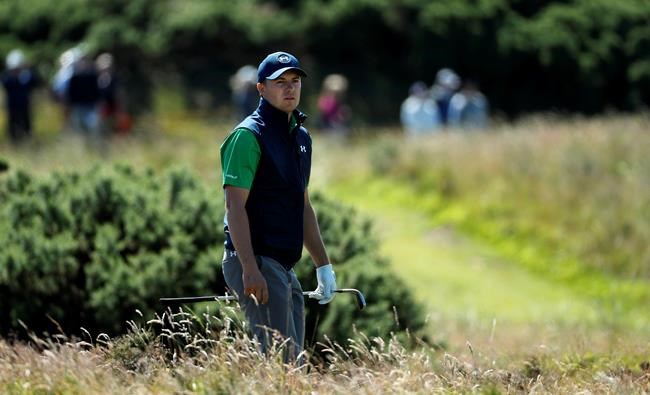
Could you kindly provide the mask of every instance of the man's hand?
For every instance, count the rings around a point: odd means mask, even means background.
[[[262,274],[258,268],[255,265],[251,270],[243,272],[242,276],[244,292],[245,296],[254,297],[257,303],[262,304],[267,304],[269,295],[267,285],[267,284]]]
[[[334,291],[337,289],[336,282],[336,277],[331,264],[327,264],[317,268],[316,270],[318,285],[315,291],[311,292],[309,296],[311,298],[319,300],[319,304],[327,304],[333,299],[335,295]]]

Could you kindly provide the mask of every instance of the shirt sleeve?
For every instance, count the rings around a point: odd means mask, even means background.
[[[257,139],[249,129],[244,128],[240,128],[233,131],[226,139],[220,148],[222,171],[222,187],[229,185],[250,190],[260,160],[261,152]]]

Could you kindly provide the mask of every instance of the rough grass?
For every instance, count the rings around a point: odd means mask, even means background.
[[[361,337],[345,345],[327,344],[323,358],[312,358],[306,352],[304,364],[286,364],[282,362],[281,343],[266,357],[257,352],[256,344],[241,331],[231,330],[240,325],[229,318],[205,316],[200,320],[188,312],[167,312],[143,325],[133,323],[130,333],[120,338],[110,339],[103,335],[85,341],[66,338],[62,335],[40,338],[33,335],[30,344],[0,341],[0,392],[10,394],[64,393],[69,394],[113,394],[246,393],[257,394],[280,393],[301,393],[336,394],[353,392],[367,394],[420,393],[599,393],[643,393],[650,389],[650,366],[642,357],[643,349],[622,359],[619,355],[595,355],[587,352],[556,355],[549,349],[515,359],[504,359],[502,355],[485,353],[468,342],[464,351],[458,354],[427,348],[411,350],[404,348],[397,340]]]
[[[561,292],[540,294],[540,304],[557,303],[579,304],[585,299],[594,305],[584,315],[567,309],[565,317],[612,326],[648,329],[646,306],[650,303],[649,268],[650,201],[648,197],[650,160],[646,153],[650,142],[647,117],[639,116],[587,119],[531,119],[518,124],[502,126],[486,133],[474,134],[451,132],[411,141],[396,133],[387,133],[330,150],[339,153],[326,164],[328,185],[342,199],[367,208],[375,217],[392,216],[392,222],[384,225],[393,230],[424,222],[430,232],[461,234],[488,248],[487,259],[477,253],[484,265],[460,265],[458,272],[464,272],[468,287],[474,287],[473,276],[486,265],[490,274],[499,273],[498,261],[520,267],[530,274],[569,290],[573,297]],[[411,237],[419,247],[414,250],[405,236],[400,243],[391,238],[385,243],[397,247],[391,251],[392,258],[413,255],[413,260],[420,259],[424,246],[436,241],[423,241],[420,233]],[[522,284],[503,278],[494,287],[510,284],[505,291],[513,290]],[[407,271],[416,265],[396,264]],[[446,265],[450,270],[437,273],[448,277],[453,267]],[[412,214],[416,219],[399,220]],[[424,271],[417,280],[426,281]],[[429,254],[434,259],[451,259]],[[434,281],[431,287],[445,286]],[[560,301],[553,302],[554,296],[562,296]],[[504,303],[504,309],[517,304]],[[435,262],[436,268],[446,267]]]
[[[390,176],[395,180],[413,185],[415,193],[428,195],[430,205],[438,214],[493,243],[503,243],[504,238],[513,241],[517,247],[530,246],[529,254],[553,255],[564,264],[553,269],[570,278],[574,271],[584,269],[607,273],[626,279],[650,278],[650,247],[646,241],[650,235],[650,182],[650,160],[647,153],[650,148],[650,118],[642,117],[578,120],[534,120],[482,134],[450,133],[416,141],[386,136],[371,147],[368,155],[373,175]],[[454,210],[447,208],[452,203]]]

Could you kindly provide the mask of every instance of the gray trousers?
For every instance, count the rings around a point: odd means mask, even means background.
[[[256,304],[254,300],[244,294],[242,275],[242,266],[235,251],[225,250],[222,267],[225,280],[228,286],[237,296],[253,334],[261,344],[262,351],[266,354],[273,341],[283,341],[288,338],[290,339],[285,352],[285,361],[294,361],[303,349],[305,325],[304,312],[304,299],[302,293],[302,288],[293,270],[288,271],[278,262],[271,258],[263,256],[256,256],[258,266],[267,283],[269,298],[267,304]],[[282,336],[278,340],[277,335]]]

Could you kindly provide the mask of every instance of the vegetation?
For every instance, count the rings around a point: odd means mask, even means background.
[[[52,320],[66,333],[79,333],[80,327],[114,333],[124,327],[136,309],[149,313],[158,307],[158,297],[171,294],[194,294],[211,289],[224,289],[223,281],[218,281],[223,238],[220,228],[223,209],[187,171],[174,170],[159,178],[150,173],[136,173],[126,165],[111,170],[96,168],[84,172],[56,173],[45,179],[36,179],[20,169],[0,181],[0,235],[1,332],[5,334],[18,328],[19,320],[33,330],[53,330]]]
[[[228,77],[241,65],[258,63],[262,54],[281,47],[301,56],[313,82],[307,89],[315,90],[326,74],[338,71],[351,77],[350,98],[357,118],[367,122],[396,121],[399,102],[405,97],[411,80],[420,79],[432,84],[436,69],[452,67],[465,77],[479,81],[494,109],[510,115],[551,108],[595,113],[611,107],[625,110],[640,109],[650,98],[650,64],[647,59],[650,43],[650,31],[646,22],[650,7],[647,1],[625,0],[583,0],[539,2],[495,0],[432,1],[428,0],[366,1],[278,0],[216,1],[198,0],[181,2],[170,0],[83,0],[35,1],[5,0],[0,6],[0,55],[16,47],[25,48],[46,77],[53,75],[58,55],[67,48],[82,43],[93,53],[109,51],[115,54],[122,80],[129,88],[132,109],[148,108],[152,101],[151,91],[156,81],[167,87],[176,80],[190,105],[212,107],[229,101]],[[409,76],[405,78],[386,79],[388,75]]]
[[[534,120],[486,134],[452,134],[414,141],[406,141],[397,136],[386,135],[374,142],[367,151],[369,162],[365,169],[358,163],[358,178],[334,181],[348,185],[341,194],[358,203],[377,195],[402,205],[426,212],[434,225],[451,227],[488,245],[503,257],[531,272],[574,289],[577,294],[593,299],[605,316],[623,318],[627,325],[641,328],[649,325],[642,310],[650,301],[648,283],[649,251],[647,243],[648,225],[647,172],[650,165],[644,152],[647,148],[646,117],[631,119],[552,122]],[[355,186],[361,183],[369,186],[361,194]],[[363,146],[353,147],[358,155]]]
[[[650,365],[641,355],[633,354],[622,359],[615,355],[597,355],[582,351],[558,356],[551,353],[528,356],[518,360],[504,360],[500,354],[485,353],[468,343],[464,351],[458,354],[440,353],[427,348],[409,349],[393,338],[363,338],[340,344],[328,342],[325,356],[319,360],[307,360],[300,365],[286,365],[282,363],[281,347],[275,348],[266,359],[260,355],[254,342],[242,332],[230,329],[241,324],[230,318],[220,318],[205,314],[201,320],[183,311],[173,313],[169,311],[145,326],[132,322],[130,333],[118,339],[86,336],[85,340],[71,339],[61,335],[47,338],[32,337],[31,345],[0,342],[0,392],[11,394],[36,394],[45,390],[57,393],[120,394],[127,390],[131,393],[319,393],[332,394],[348,392],[351,387],[364,393],[563,393],[581,391],[604,393],[643,393],[650,384]]]
[[[121,333],[136,310],[148,316],[161,309],[158,298],[166,296],[222,294],[227,290],[221,274],[221,259],[223,255],[223,207],[221,193],[207,188],[187,170],[168,170],[163,176],[156,176],[153,171],[137,172],[125,164],[110,169],[97,167],[84,172],[54,173],[45,179],[36,179],[20,169],[0,181],[0,334],[15,332],[21,325],[38,332],[59,330],[67,334],[79,334],[82,327],[91,332]],[[311,343],[326,337],[336,341],[345,341],[356,328],[370,335],[383,337],[408,330],[417,335],[425,323],[420,306],[414,302],[407,287],[401,281],[391,279],[389,267],[376,253],[376,243],[369,221],[360,217],[351,209],[330,201],[316,193],[314,199],[324,237],[330,248],[340,284],[365,291],[366,297],[374,301],[360,318],[354,300],[341,296],[325,308],[309,302],[307,327]],[[305,257],[296,267],[305,289],[316,289],[315,272],[309,258]],[[404,317],[395,325],[394,314]]]
[[[622,260],[623,266],[610,266],[604,259],[597,267],[571,247],[573,236],[590,240],[587,229],[574,228],[562,238],[549,238],[580,206],[563,207],[560,198],[576,195],[593,217],[605,216],[614,220],[616,216],[591,202],[583,190],[631,203],[644,197],[629,190],[641,183],[642,171],[628,172],[625,179],[612,170],[622,158],[636,170],[644,167],[640,152],[646,144],[646,117],[613,117],[588,120],[545,117],[498,127],[486,134],[462,134],[451,132],[415,141],[404,140],[397,130],[373,131],[372,137],[360,129],[353,140],[341,144],[313,130],[316,154],[312,189],[321,220],[330,223],[324,233],[332,253],[340,259],[354,252],[371,253],[379,266],[388,264],[396,274],[365,290],[370,308],[382,294],[370,295],[374,288],[394,294],[385,284],[400,278],[425,305],[428,318],[422,332],[434,346],[418,346],[417,336],[400,335],[339,340],[338,355],[323,365],[315,358],[306,372],[281,368],[278,358],[259,362],[245,340],[233,340],[231,331],[224,335],[225,343],[204,342],[193,332],[181,346],[171,349],[158,323],[133,323],[126,337],[108,338],[94,331],[79,334],[82,342],[59,335],[26,343],[1,343],[0,382],[9,394],[41,387],[83,392],[123,392],[125,388],[143,392],[214,392],[223,387],[238,392],[282,391],[281,387],[336,393],[355,385],[369,392],[403,391],[508,393],[532,391],[558,393],[581,391],[631,393],[647,391],[647,302],[641,263]],[[228,128],[215,120],[169,111],[133,135],[113,140],[105,152],[95,152],[72,138],[37,131],[36,140],[18,148],[0,145],[0,155],[10,167],[0,178],[8,181],[26,168],[32,181],[43,184],[57,174],[84,173],[94,166],[103,174],[114,172],[114,163],[127,163],[135,174],[144,177],[151,166],[156,180],[180,162],[212,186],[217,185],[216,145]],[[336,317],[353,304],[340,294],[333,304],[319,314],[322,325],[342,326],[350,336],[350,324],[365,323],[365,314],[354,311],[354,321]],[[573,173],[574,152],[580,152],[602,174]],[[364,277],[371,268],[355,258],[339,267],[347,282],[356,276],[347,271],[358,265]],[[564,263],[553,254],[560,248],[577,268],[568,276],[552,267]],[[599,191],[601,181],[622,186],[609,196]],[[521,231],[522,216],[527,216],[539,226]],[[615,313],[598,300],[621,301]],[[349,223],[336,216],[328,220],[327,211],[349,214]],[[598,248],[606,254],[615,249],[606,239]],[[129,319],[148,322],[150,314],[140,318],[131,310]],[[205,354],[191,347],[194,340],[206,347]],[[552,205],[553,215],[540,216],[547,204]],[[202,323],[204,306],[193,306]],[[392,330],[402,327],[396,322],[382,321]],[[360,212],[373,214],[372,227]],[[510,206],[509,212],[486,208]],[[493,224],[510,224],[507,232]],[[579,308],[565,310],[567,302]],[[328,308],[338,312],[326,318]],[[300,274],[306,284],[313,280]],[[406,315],[398,312],[400,322]]]
[[[164,0],[5,0],[0,3],[0,57],[17,47],[24,50],[46,82],[54,74],[60,52],[79,44],[93,56],[107,50],[115,55],[120,81],[128,91],[127,110],[140,113],[132,135],[115,137],[101,150],[59,130],[63,116],[40,89],[35,98],[35,139],[15,147],[0,141],[0,361],[0,392],[9,394],[54,393],[339,393],[354,390],[366,393],[646,393],[650,390],[649,329],[650,278],[649,117],[601,115],[596,119],[533,117],[474,135],[453,131],[409,141],[396,129],[358,129],[370,124],[396,124],[399,105],[413,79],[432,83],[436,70],[447,66],[480,83],[495,115],[510,117],[548,109],[595,114],[610,110],[643,111],[650,100],[650,1],[562,0],[544,2],[517,0],[299,0],[184,1]],[[217,158],[219,142],[232,125],[223,120],[230,98],[228,79],[241,64],[256,64],[264,53],[282,48],[299,55],[312,81],[304,86],[304,109],[314,115],[316,90],[327,73],[338,72],[350,77],[349,100],[356,119],[352,138],[343,142],[325,137],[312,127],[316,153],[311,187],[324,237],[342,285],[363,289],[369,308],[360,313],[344,294],[324,308],[308,300],[307,348],[304,366],[282,364],[280,348],[265,359],[259,355],[235,307],[211,304],[193,305],[191,310],[162,311],[156,300],[161,295],[219,293],[224,288],[220,276],[222,202]],[[306,256],[296,268],[305,288],[315,287],[314,273]]]
[[[645,154],[648,142],[645,126],[648,120],[641,118],[636,121],[606,124],[596,121],[547,126],[526,125],[532,135],[506,130],[494,134],[476,135],[452,135],[415,144],[405,143],[397,154],[390,157],[390,169],[376,162],[376,172],[408,182],[430,208],[432,214],[464,227],[467,231],[497,243],[505,239],[518,239],[517,244],[541,249],[543,257],[558,256],[549,262],[561,262],[560,275],[570,276],[578,263],[570,260],[575,257],[588,269],[627,279],[650,279],[650,251],[645,241],[650,231],[649,223],[650,215],[646,177],[650,164]],[[397,145],[396,141],[386,140],[379,144]],[[536,251],[524,252],[535,256]]]

